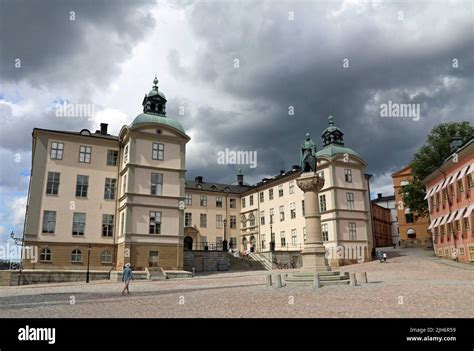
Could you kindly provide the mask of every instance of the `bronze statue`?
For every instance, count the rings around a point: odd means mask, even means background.
[[[301,145],[301,153],[300,164],[303,172],[312,172],[316,173],[316,145],[311,138],[309,133],[306,133],[305,139]]]

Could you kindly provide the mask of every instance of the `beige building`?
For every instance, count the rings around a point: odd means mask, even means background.
[[[89,260],[91,269],[102,270],[120,269],[128,261],[137,269],[149,266],[159,266],[169,269],[178,269],[182,267],[182,246],[184,234],[184,215],[179,203],[184,200],[185,172],[185,148],[189,138],[178,122],[166,117],[166,98],[158,89],[156,77],[153,88],[143,99],[143,113],[138,115],[129,126],[124,126],[118,137],[107,134],[107,124],[101,124],[101,129],[93,133],[85,129],[79,133],[38,129],[33,130],[32,170],[26,215],[24,237],[25,246],[38,247],[39,260],[23,260],[23,267],[28,268],[59,269],[85,269]]]

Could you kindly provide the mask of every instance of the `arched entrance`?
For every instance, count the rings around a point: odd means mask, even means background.
[[[254,236],[252,235],[250,238],[250,251],[253,252],[255,251],[256,245],[256,240]]]
[[[192,250],[193,246],[193,238],[189,236],[186,236],[184,239],[184,243],[183,247],[185,251],[189,251]]]

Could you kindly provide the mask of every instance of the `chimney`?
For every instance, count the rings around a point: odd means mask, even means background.
[[[202,183],[203,181],[203,177],[201,176],[197,176],[196,178],[195,176],[195,181],[198,183]]]
[[[381,199],[382,197],[382,193],[378,193],[377,195],[378,199]]]
[[[463,142],[463,138],[458,134],[460,133],[456,133],[456,135],[451,138],[450,141],[450,151],[451,153],[455,152],[458,148],[462,146]]]
[[[301,167],[298,165],[294,165],[293,164],[292,169],[293,172],[301,170]]]
[[[237,182],[239,186],[243,186],[244,180],[244,174],[243,176],[242,172],[240,168],[237,175]]]
[[[285,172],[284,170],[280,170],[280,176],[282,176],[286,173]]]
[[[107,135],[107,131],[108,125],[107,123],[100,123],[100,134],[103,135]]]

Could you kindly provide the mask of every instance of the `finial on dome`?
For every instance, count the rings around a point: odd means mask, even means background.
[[[154,90],[158,90],[158,86],[157,83],[158,85],[158,80],[156,74],[155,77],[153,81],[154,86],[153,87]]]
[[[334,117],[331,115],[330,114],[328,118],[329,126],[334,126]]]

